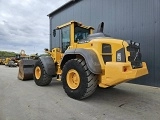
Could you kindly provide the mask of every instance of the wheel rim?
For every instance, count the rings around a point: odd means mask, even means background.
[[[38,65],[35,69],[35,76],[37,80],[41,77],[41,70],[39,66]]]
[[[80,83],[80,77],[77,71],[73,69],[72,69],[68,71],[67,76],[67,82],[68,86],[72,89],[74,89],[78,88],[78,87]]]

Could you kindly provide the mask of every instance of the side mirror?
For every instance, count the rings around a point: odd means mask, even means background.
[[[54,28],[53,33],[54,38],[56,35],[56,30]]]
[[[50,51],[46,48],[43,50],[48,51]]]

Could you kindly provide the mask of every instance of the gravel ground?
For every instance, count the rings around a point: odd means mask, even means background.
[[[49,86],[44,87],[40,87],[35,84],[33,80],[27,81],[21,81],[17,79],[18,68],[11,68],[1,65],[0,68],[0,120],[160,120],[160,88],[147,86],[138,85],[127,83],[120,84],[111,89],[104,89],[98,88],[95,93],[90,97],[86,99],[80,101],[69,98],[64,91],[61,82],[54,80],[52,82]]]

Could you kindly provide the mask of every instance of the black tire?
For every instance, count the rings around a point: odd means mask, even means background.
[[[97,75],[93,74],[88,68],[85,61],[81,59],[72,59],[68,61],[67,61],[64,66],[62,72],[63,70],[62,77],[63,87],[68,96],[72,98],[80,100],[81,99],[83,99],[92,95],[95,91],[97,87]],[[70,88],[67,82],[67,75],[70,70],[75,70],[79,74],[80,82],[77,88],[75,89]]]
[[[52,80],[52,76],[49,76],[46,72],[44,68],[43,64],[39,58],[38,60],[35,64],[33,71],[33,78],[35,82],[38,86],[45,86],[50,84]],[[36,76],[36,69],[38,66],[41,71],[40,77],[38,79]]]

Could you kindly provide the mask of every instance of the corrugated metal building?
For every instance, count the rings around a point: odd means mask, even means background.
[[[96,29],[99,23],[103,21],[105,22],[105,26],[104,33],[105,33],[113,37],[122,39],[127,40],[132,40],[136,42],[141,42],[141,47],[142,59],[147,63],[149,71],[149,75],[145,76],[133,81],[135,83],[154,86],[160,86],[160,30],[160,0],[73,0],[68,2],[64,5],[48,15],[50,19],[50,48],[58,47],[58,40],[54,38],[51,33],[56,26],[68,22],[72,20],[78,21],[83,23],[86,25],[92,26]]]

